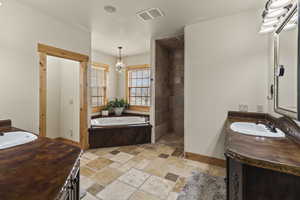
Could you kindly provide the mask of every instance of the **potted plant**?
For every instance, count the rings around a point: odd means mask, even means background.
[[[121,99],[116,98],[115,100],[109,102],[108,105],[111,105],[115,113],[115,115],[120,116],[121,116],[124,110],[124,109],[128,107],[128,103],[125,101],[127,100]]]

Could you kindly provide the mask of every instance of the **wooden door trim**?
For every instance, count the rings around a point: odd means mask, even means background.
[[[47,56],[52,56],[72,60],[80,62],[80,145],[82,149],[89,149],[88,134],[88,104],[87,97],[88,81],[87,77],[88,69],[89,56],[54,47],[38,43],[38,47],[39,57],[40,79],[39,102],[40,107],[39,122],[40,122],[39,129],[39,133],[41,137],[46,137],[46,130],[47,98]]]
[[[92,67],[98,68],[102,68],[107,72],[109,72],[109,65],[107,64],[102,63],[98,62],[92,62],[91,66],[92,64]]]
[[[89,61],[89,57],[86,55],[81,54],[74,52],[62,49],[50,46],[44,44],[38,43],[38,52],[43,53],[45,53],[50,56],[58,57],[62,58],[76,61],[81,62],[87,62]]]
[[[40,65],[39,69],[40,69],[39,75],[40,79],[40,83],[39,96],[40,100],[39,101],[39,109],[40,107],[39,116],[39,135],[43,137],[46,137],[46,117],[47,111],[46,107],[47,103],[47,62],[47,54],[45,53],[41,53],[39,54],[40,58],[39,65]]]

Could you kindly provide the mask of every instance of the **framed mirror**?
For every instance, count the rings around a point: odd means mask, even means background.
[[[275,32],[274,37],[274,84],[275,88],[274,109],[277,113],[290,117],[294,119],[300,119],[300,113],[299,108],[300,102],[299,94],[300,96],[299,75],[299,45],[299,34],[298,30],[299,26],[298,20],[299,20],[298,10],[298,6],[299,5],[295,4],[290,11],[286,16],[281,24]]]

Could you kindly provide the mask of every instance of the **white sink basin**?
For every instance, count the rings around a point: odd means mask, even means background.
[[[232,123],[230,128],[234,131],[239,133],[249,135],[263,137],[269,137],[280,138],[285,137],[285,135],[281,130],[276,128],[277,133],[274,133],[269,130],[265,125],[261,124],[252,123],[248,122],[234,122],[236,123]]]
[[[33,141],[37,139],[38,138],[36,135],[26,132],[21,131],[18,131],[14,132],[5,132],[4,135],[0,136],[0,149],[4,149],[20,145],[28,143]]]

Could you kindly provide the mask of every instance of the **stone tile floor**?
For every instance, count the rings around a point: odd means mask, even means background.
[[[225,176],[225,169],[223,168],[189,160],[183,158],[183,143],[174,136],[170,136],[161,140],[156,144],[151,144],[109,148],[104,148],[89,150],[84,153],[81,160],[81,187],[87,191],[87,195],[82,200],[175,200],[186,183],[186,181],[193,171],[198,171],[210,174],[216,176]]]

